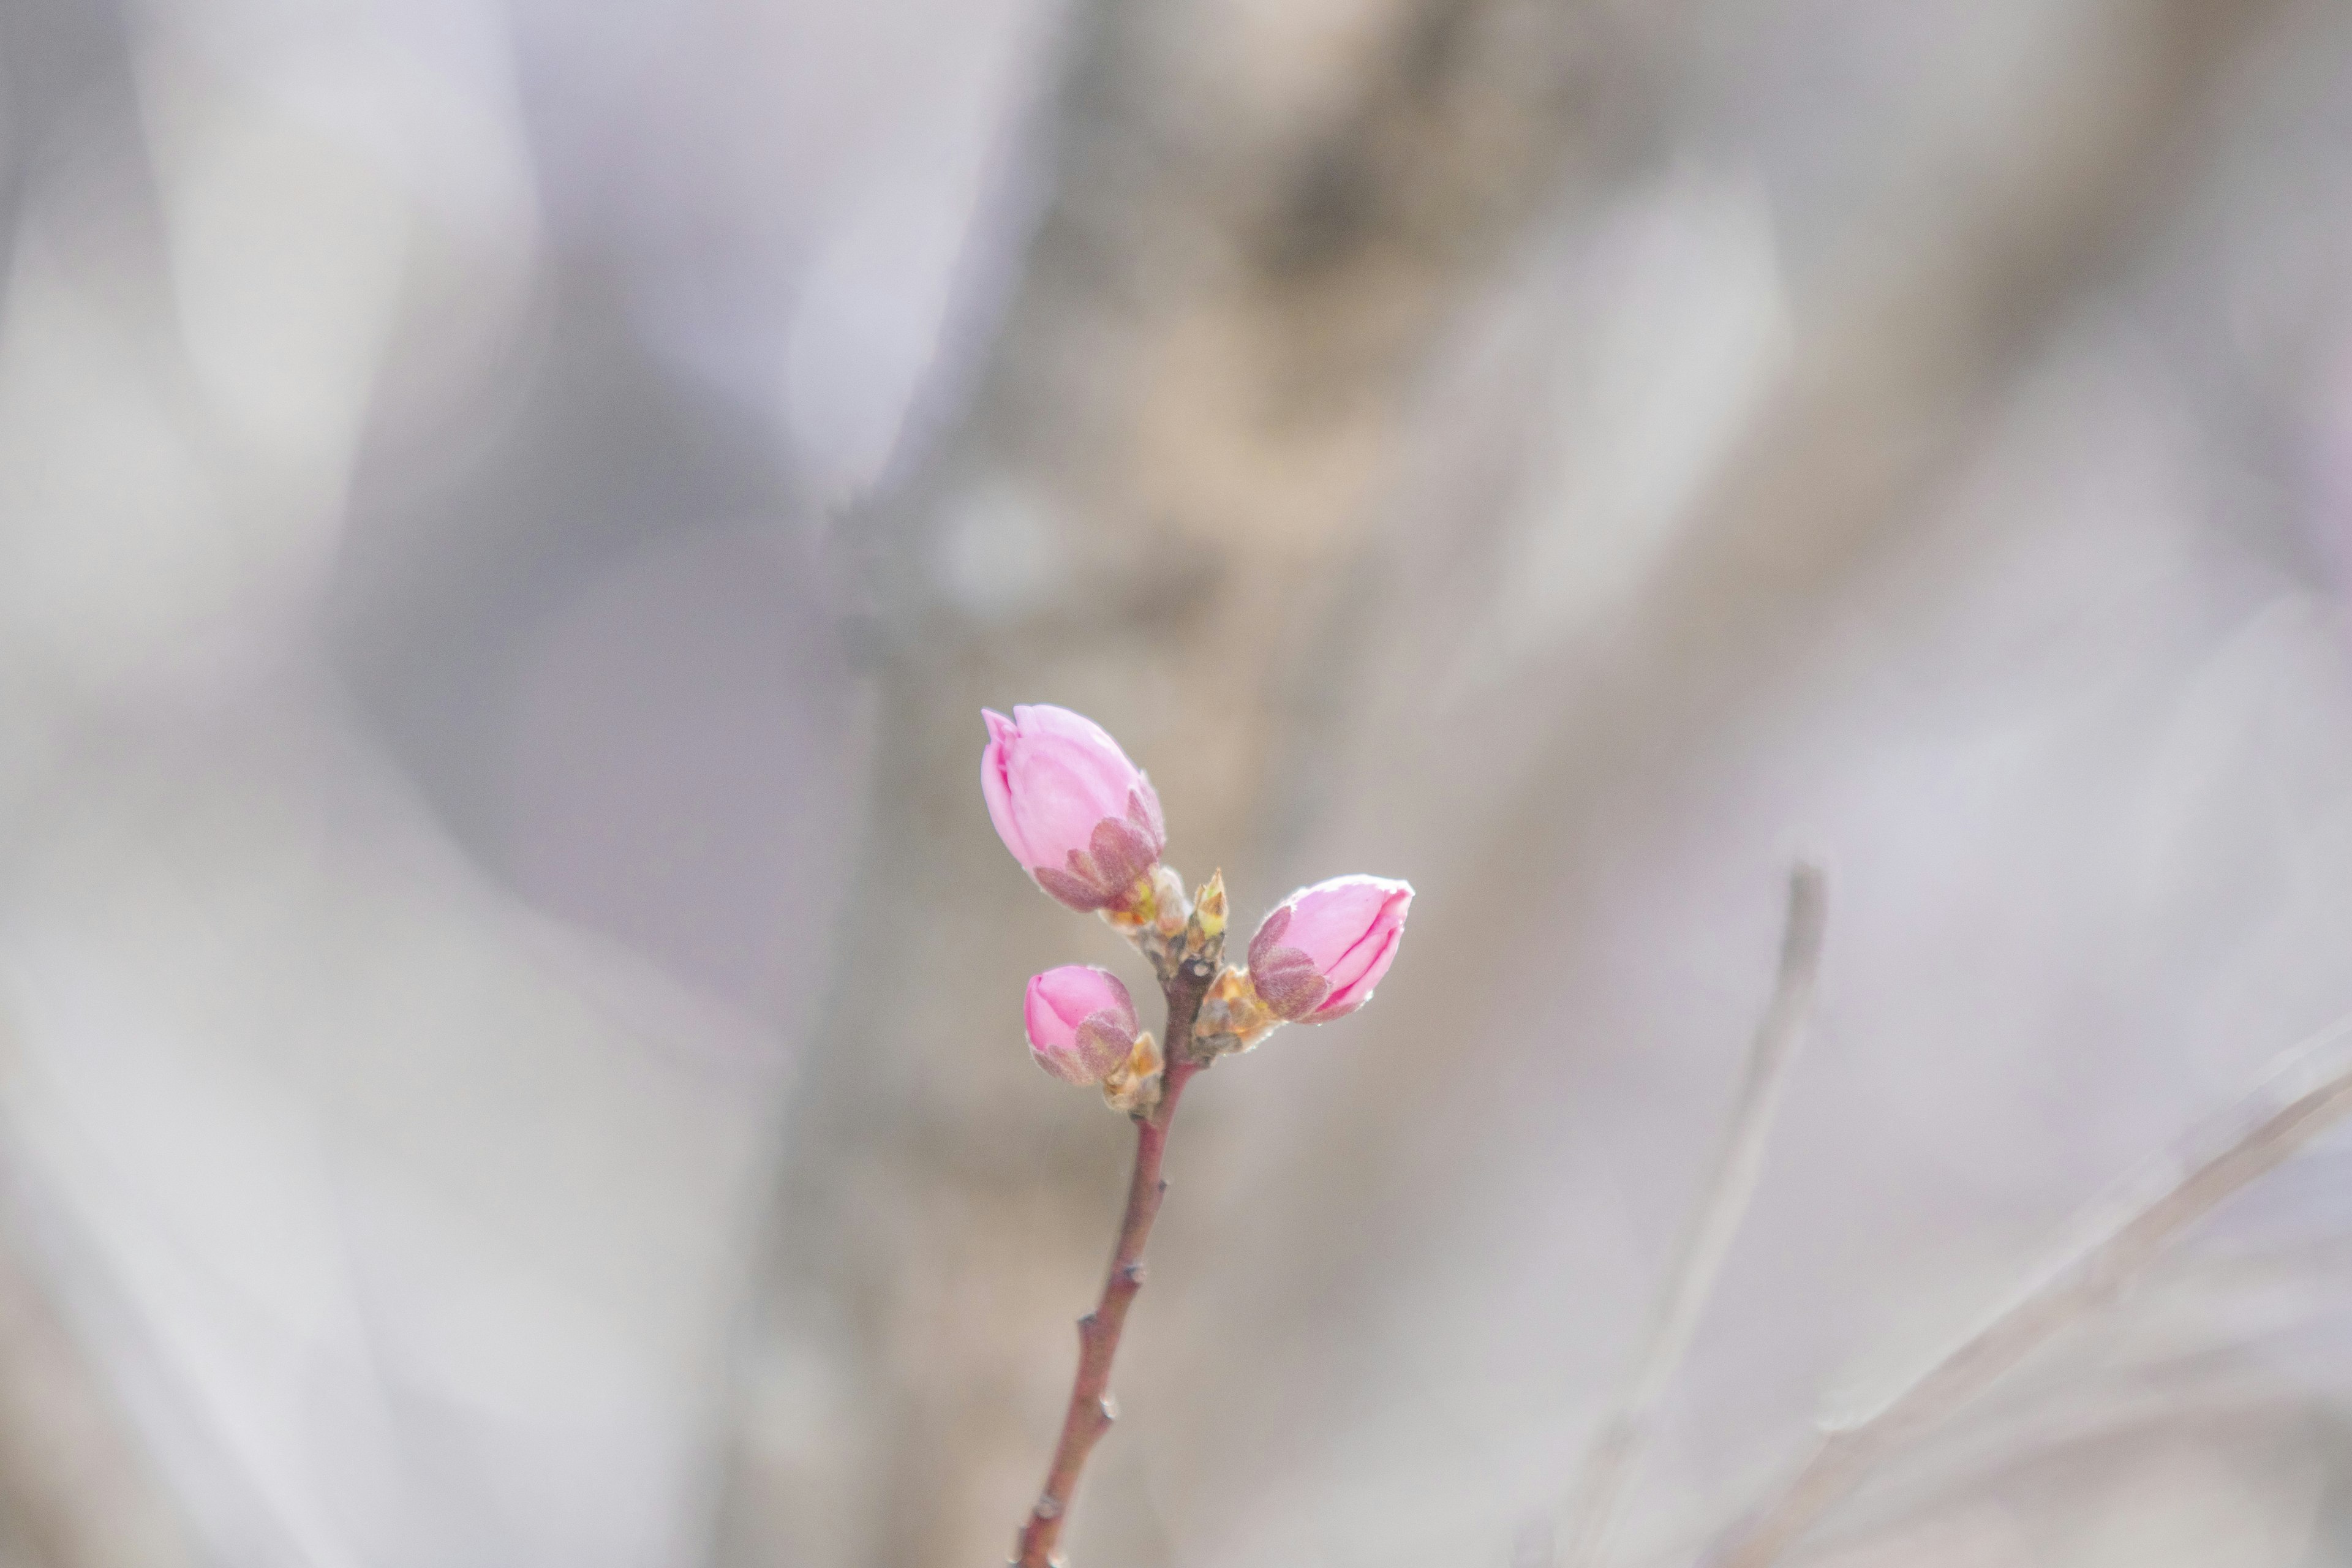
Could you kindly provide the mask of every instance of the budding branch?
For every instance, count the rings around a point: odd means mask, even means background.
[[[1161,1169],[1169,1129],[1188,1079],[1208,1064],[1192,1058],[1192,1037],[1195,1020],[1216,971],[1214,963],[1197,957],[1177,963],[1162,984],[1167,1007],[1164,1076],[1157,1105],[1133,1117],[1138,1130],[1137,1153],[1119,1235],[1100,1300],[1094,1310],[1079,1321],[1080,1355],[1061,1434],[1043,1489],[1017,1539],[1016,1568],[1049,1568],[1079,1476],[1095,1445],[1115,1418],[1108,1381],[1129,1310],[1143,1281],[1143,1252],[1167,1186]]]

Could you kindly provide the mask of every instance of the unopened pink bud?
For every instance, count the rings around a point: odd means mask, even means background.
[[[1287,1021],[1319,1023],[1341,1016],[1364,1005],[1392,962],[1413,891],[1409,883],[1359,875],[1334,879],[1297,891],[1267,916],[1250,943],[1248,963],[1252,984],[1269,1011]]]
[[[1048,705],[1016,706],[1012,719],[983,710],[989,737],[981,763],[983,795],[992,823],[1013,857],[1052,897],[1079,911],[1123,906],[1139,880],[1152,872],[1166,847],[1160,803],[1149,780],[1100,726],[1068,710]]]
[[[1074,1084],[1097,1084],[1127,1061],[1138,1036],[1139,1021],[1129,993],[1116,976],[1100,968],[1067,964],[1033,977],[1028,985],[1025,1005],[1026,1031],[1034,1057],[1047,1072]]]

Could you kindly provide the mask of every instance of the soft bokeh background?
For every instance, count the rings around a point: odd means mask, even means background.
[[[1123,1182],[1124,1126],[1027,1064],[1016,1005],[1033,969],[1133,957],[1027,887],[990,834],[974,780],[981,703],[1062,701],[1104,721],[1159,781],[1180,867],[1225,869],[1244,922],[1297,882],[1360,868],[1417,883],[1412,931],[1376,1007],[1220,1068],[1188,1098],[1170,1203],[1071,1547],[1079,1568],[1539,1565],[1717,1137],[1770,975],[1787,865],[1814,855],[1831,879],[1822,1006],[1744,1231],[1627,1507],[1618,1562],[1679,1565],[1796,1458],[1814,1426],[1918,1365],[2035,1266],[2072,1215],[2352,1000],[2352,9],[2329,0],[53,0],[0,5],[0,1562],[11,1568],[843,1568],[996,1563],[1040,1476]],[[1799,1555],[1825,1568],[2278,1568],[2352,1561],[2352,1145],[2335,1140],[2246,1194],[2145,1282],[1840,1510]]]

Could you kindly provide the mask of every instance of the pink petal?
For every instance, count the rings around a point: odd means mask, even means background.
[[[1305,952],[1328,973],[1374,928],[1390,899],[1400,889],[1411,893],[1405,884],[1360,875],[1334,879],[1295,894],[1289,901],[1295,914],[1284,942]]]
[[[1410,890],[1390,893],[1382,900],[1367,931],[1325,970],[1337,990],[1344,990],[1360,981],[1378,961],[1393,953],[1396,934],[1402,924],[1404,908],[1412,896]]]
[[[1018,863],[1025,867],[1034,860],[1020,831],[1013,807],[1006,747],[1016,732],[1011,721],[993,711],[983,710],[983,719],[992,738],[983,749],[981,765],[981,780],[984,802],[995,831]]]
[[[1033,739],[1052,738],[1065,740],[1093,749],[1103,750],[1124,758],[1124,754],[1113,737],[1097,723],[1073,710],[1052,704],[1015,705],[1013,711],[1013,721],[1022,733]]]
[[[1150,793],[1150,785],[1114,739],[1097,723],[1066,709],[1043,704],[1016,706],[1014,712],[1026,750],[1054,757],[1083,782],[1086,797],[1096,812],[1086,826],[1105,816],[1124,816],[1131,792]],[[1157,811],[1156,795],[1150,795],[1150,810]]]
[[[1024,740],[1012,750],[1009,776],[1013,812],[1035,864],[1060,864],[1072,849],[1087,849],[1097,822],[1124,815],[1127,793],[1122,781],[1103,778],[1098,759],[1057,742],[1034,742]]]
[[[1357,1009],[1371,999],[1375,988],[1389,968],[1401,943],[1402,926],[1387,928],[1381,944],[1360,975],[1346,985],[1338,986],[1311,1016],[1318,1021],[1339,1016]]]

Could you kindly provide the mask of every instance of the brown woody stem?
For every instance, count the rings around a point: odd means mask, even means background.
[[[1168,1008],[1165,1036],[1166,1070],[1155,1108],[1134,1118],[1138,1131],[1136,1160],[1116,1248],[1098,1304],[1079,1321],[1080,1357],[1061,1434],[1044,1487],[1016,1541],[1016,1568],[1049,1568],[1081,1473],[1093,1447],[1115,1419],[1108,1384],[1128,1311],[1143,1281],[1143,1251],[1168,1184],[1160,1173],[1169,1128],[1188,1079],[1208,1064],[1192,1059],[1192,1035],[1197,1015],[1215,972],[1214,963],[1195,959],[1177,964],[1162,986]]]

